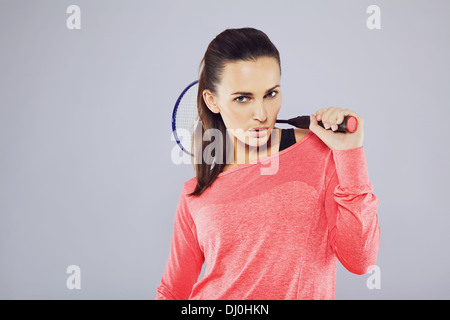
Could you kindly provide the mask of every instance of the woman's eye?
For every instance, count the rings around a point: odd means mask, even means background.
[[[241,97],[238,97],[235,99],[236,101],[241,103],[245,102],[245,100],[243,101],[242,99],[247,99],[247,97],[243,96],[239,96]]]
[[[279,92],[275,91],[273,91],[271,92],[267,95],[269,98],[274,98],[277,94]]]

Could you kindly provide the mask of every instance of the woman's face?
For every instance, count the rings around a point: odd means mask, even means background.
[[[268,140],[276,123],[277,115],[281,107],[282,101],[280,82],[280,69],[277,59],[270,57],[262,57],[254,61],[239,61],[227,63],[223,72],[221,82],[218,86],[215,97],[209,90],[204,90],[203,95],[205,101],[212,112],[221,114],[222,118],[229,133],[243,143],[256,147],[265,144]],[[267,128],[256,132],[253,128]]]

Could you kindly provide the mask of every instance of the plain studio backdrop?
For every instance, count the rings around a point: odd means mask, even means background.
[[[380,288],[370,288],[371,274],[353,275],[338,263],[336,299],[450,299],[449,205],[450,157],[448,136],[450,73],[450,1],[312,1],[250,1],[240,0],[214,1],[122,0],[28,1],[0,0],[0,299],[154,299],[168,257],[177,202],[184,182],[195,175],[191,164],[174,165],[170,154],[177,145],[171,138],[171,117],[174,104],[180,92],[198,76],[198,67],[209,42],[226,28],[252,27],[265,31],[281,53],[283,105],[278,118],[284,119],[310,113],[329,106],[352,109],[365,119],[365,149],[371,182],[380,201],[378,213],[381,232],[381,241],[377,264]],[[367,7],[377,5],[380,10],[380,29],[369,29]],[[80,29],[70,29],[70,4],[80,7]],[[80,289],[69,289],[73,270],[69,266],[79,266]]]

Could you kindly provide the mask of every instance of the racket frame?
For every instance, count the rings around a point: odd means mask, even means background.
[[[176,121],[175,121],[179,105],[186,92],[193,86],[198,83],[198,80],[195,80],[195,81],[189,84],[182,92],[177,100],[173,110],[172,117],[172,131],[174,135],[174,137],[177,143],[181,148],[182,150],[188,154],[188,155],[193,156],[190,151],[186,150],[181,143],[176,131],[177,127],[176,126]]]

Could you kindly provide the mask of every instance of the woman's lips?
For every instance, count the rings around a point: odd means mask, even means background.
[[[267,136],[268,128],[264,128],[266,129],[254,130],[255,129],[249,130],[250,135],[255,138],[259,138]]]

